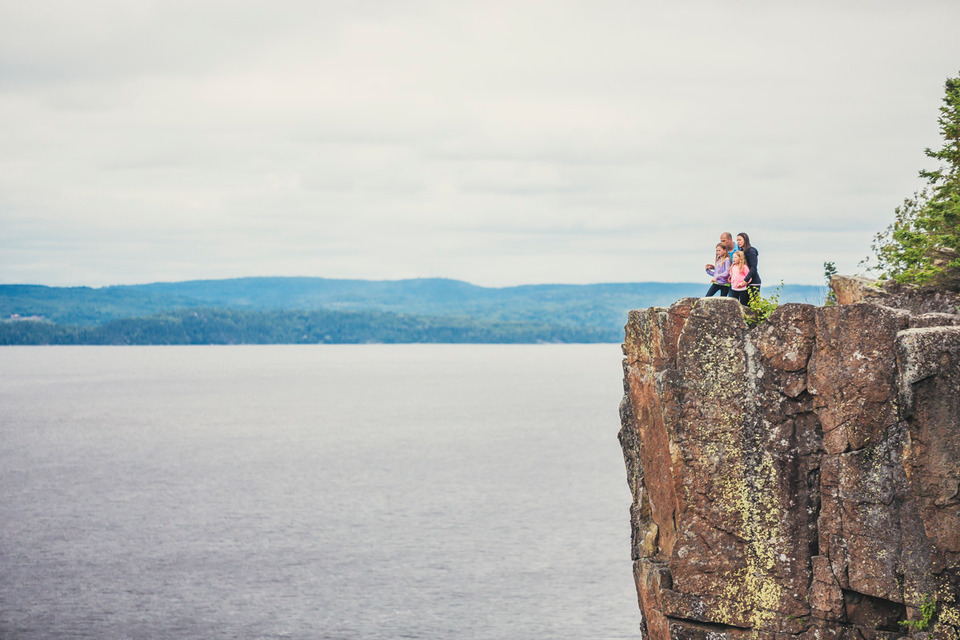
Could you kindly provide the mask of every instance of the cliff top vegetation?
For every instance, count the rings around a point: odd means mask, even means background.
[[[894,222],[875,236],[872,246],[874,256],[865,260],[864,265],[881,272],[881,278],[898,282],[960,291],[960,72],[957,77],[949,78],[945,81],[945,93],[938,120],[944,145],[938,150],[926,149],[924,154],[942,163],[935,170],[920,170],[920,176],[928,182],[921,191],[908,198],[896,209]]]

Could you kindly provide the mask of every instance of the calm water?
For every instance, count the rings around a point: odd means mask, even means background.
[[[618,345],[468,346],[341,346],[0,348],[0,638],[38,638],[571,639],[638,638],[639,617],[629,563],[629,495],[617,439],[621,376]]]

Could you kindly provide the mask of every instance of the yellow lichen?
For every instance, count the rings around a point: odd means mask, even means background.
[[[742,530],[746,543],[746,568],[739,571],[727,581],[722,596],[745,610],[755,636],[775,618],[775,612],[782,600],[783,588],[776,580],[773,573],[777,565],[777,543],[780,539],[780,508],[773,490],[776,476],[772,461],[768,455],[764,455],[758,468],[754,470],[757,487],[752,488],[744,472],[742,463],[731,466],[721,482],[729,504],[739,515],[742,523]]]
[[[940,623],[960,628],[960,610],[956,607],[944,606],[939,610],[938,618]]]
[[[745,567],[726,576],[720,600],[714,614],[719,622],[730,623],[745,614],[755,636],[770,627],[783,598],[783,589],[774,576],[778,563],[782,507],[777,498],[777,474],[771,454],[759,446],[754,454],[761,456],[757,466],[748,470],[745,463],[749,453],[745,450],[743,414],[730,410],[730,399],[755,396],[757,376],[749,369],[753,359],[747,344],[747,368],[741,359],[727,357],[736,345],[733,337],[720,337],[721,346],[716,343],[717,337],[713,335],[713,341],[702,345],[701,371],[699,376],[691,376],[697,394],[702,398],[703,406],[714,407],[716,412],[701,423],[709,426],[711,440],[702,450],[720,473],[715,482],[716,498],[715,507],[727,512],[739,524],[740,534],[745,541]]]

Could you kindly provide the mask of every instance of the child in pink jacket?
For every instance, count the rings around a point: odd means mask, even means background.
[[[736,251],[733,255],[733,263],[730,270],[730,275],[731,289],[730,297],[738,298],[743,305],[749,305],[746,279],[750,272],[749,268],[746,263],[745,256],[743,251]]]

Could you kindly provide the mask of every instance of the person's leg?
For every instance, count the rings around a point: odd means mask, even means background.
[[[736,291],[734,292],[742,305],[745,306],[749,306],[748,288],[741,291]]]
[[[721,296],[726,295],[722,291],[722,286],[716,283],[712,283],[705,297],[711,297],[715,295],[718,291],[721,292]]]
[[[730,285],[721,285],[720,296],[722,297],[726,297],[730,295],[730,291],[731,291]]]

